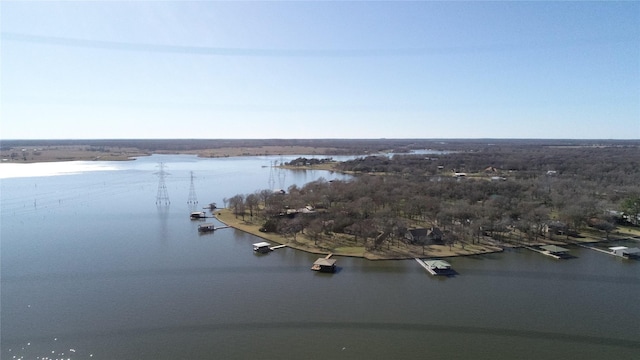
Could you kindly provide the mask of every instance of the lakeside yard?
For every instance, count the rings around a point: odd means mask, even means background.
[[[362,239],[355,240],[355,236],[335,233],[330,235],[322,234],[315,240],[305,233],[298,233],[295,237],[282,235],[274,233],[267,233],[259,231],[264,221],[246,216],[244,220],[240,217],[236,217],[230,209],[215,209],[215,216],[218,220],[229,226],[278,244],[283,244],[294,249],[317,254],[327,254],[332,253],[338,256],[345,256],[360,257],[372,260],[397,259],[411,259],[417,257],[448,257],[476,255],[503,251],[500,247],[489,244],[464,244],[459,242],[451,246],[445,245],[430,245],[425,247],[407,244],[401,241],[389,246],[385,245],[375,251],[366,249]]]
[[[540,239],[536,242],[528,243],[518,242],[515,237],[511,236],[503,242],[499,242],[485,236],[480,243],[472,244],[458,241],[450,247],[449,245],[433,245],[423,246],[413,245],[400,241],[387,245],[375,250],[368,250],[361,239],[356,242],[354,235],[333,233],[329,235],[323,233],[315,240],[305,233],[298,233],[295,237],[272,233],[260,232],[263,220],[245,215],[244,221],[241,216],[236,217],[230,209],[216,209],[214,213],[215,217],[224,224],[236,229],[256,236],[276,244],[282,244],[294,249],[316,254],[327,254],[331,253],[337,256],[359,257],[371,260],[397,260],[417,258],[441,258],[478,255],[503,251],[503,248],[554,244],[555,245],[585,244],[611,241],[640,236],[640,230],[627,227],[622,227],[611,235],[609,240],[606,240],[601,232],[594,230],[587,230],[581,233],[582,238],[573,238],[565,240],[558,236],[552,239]]]

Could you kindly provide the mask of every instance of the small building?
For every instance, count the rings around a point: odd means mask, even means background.
[[[618,246],[616,247],[610,247],[609,249],[614,255],[629,259],[640,259],[640,248],[630,248],[623,246]]]
[[[568,253],[569,250],[555,245],[547,245],[543,246],[540,246],[540,249],[547,255],[557,258],[568,258],[572,257]]]
[[[270,244],[267,242],[261,242],[257,243],[254,243],[253,245],[253,249],[255,252],[262,253],[267,253],[271,251]]]
[[[195,220],[202,219],[206,218],[206,214],[207,213],[199,211],[201,212],[195,211],[197,212],[192,212],[190,215],[190,219]]]
[[[213,223],[203,223],[198,226],[198,231],[201,232],[210,232],[215,230],[215,227]]]
[[[311,270],[322,272],[333,273],[336,271],[336,260],[328,258],[318,258],[314,263],[312,267],[311,266]]]

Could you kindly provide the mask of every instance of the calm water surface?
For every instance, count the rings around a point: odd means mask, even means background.
[[[414,261],[371,261],[338,257],[339,272],[332,275],[314,273],[308,269],[317,256],[284,248],[260,257],[252,252],[250,245],[260,239],[229,228],[201,236],[187,214],[195,208],[187,205],[191,170],[200,207],[233,195],[271,187],[269,180],[278,188],[300,185],[318,178],[332,179],[345,177],[321,171],[273,172],[269,165],[281,157],[204,159],[188,156],[152,156],[129,162],[57,164],[64,174],[34,165],[21,177],[6,176],[7,167],[0,166],[4,178],[1,182],[1,358],[128,359],[353,359],[366,358],[503,359],[526,358],[637,359],[640,352],[640,262],[628,261],[580,248],[570,249],[578,258],[562,262],[525,250],[450,260],[460,275],[453,278],[432,278]],[[159,162],[166,163],[166,182],[171,205],[156,207]]]

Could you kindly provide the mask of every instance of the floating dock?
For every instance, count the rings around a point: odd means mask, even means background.
[[[271,246],[271,244],[267,242],[260,242],[258,243],[254,243],[253,245],[253,249],[255,252],[262,253],[267,253],[271,251],[283,248],[287,246],[286,244],[274,246]]]
[[[216,226],[212,223],[203,223],[199,225],[198,226],[198,231],[201,232],[214,232],[212,231],[228,228],[231,226],[226,226],[214,227]]]
[[[333,254],[329,253],[328,255],[323,258],[318,258],[314,263],[311,268],[311,270],[322,272],[333,273],[336,271],[336,265],[335,267],[336,260],[331,258]]]
[[[443,260],[427,260],[425,261],[419,258],[415,258],[416,262],[417,262],[428,272],[432,275],[454,275],[455,271],[451,267],[449,263]]]
[[[192,212],[190,215],[190,219],[192,220],[196,220],[208,218],[207,217],[205,212]]]

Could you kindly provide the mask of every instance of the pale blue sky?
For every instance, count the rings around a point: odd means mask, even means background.
[[[0,2],[1,23],[1,78],[0,139],[180,138],[579,138],[640,139],[640,2],[287,2],[135,1]]]

